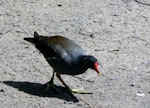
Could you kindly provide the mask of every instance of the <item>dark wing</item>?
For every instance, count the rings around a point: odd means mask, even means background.
[[[62,44],[66,42],[62,39],[64,38],[59,36],[54,36],[52,37],[40,37],[39,40],[36,45],[36,48],[40,50],[40,51],[44,56],[49,63],[52,62],[64,62],[69,64],[71,62],[71,58],[70,56],[65,49],[63,45],[65,44]]]
[[[47,61],[52,60],[50,61],[62,62],[60,61],[70,64],[71,63],[71,59],[70,55],[68,55],[66,51],[59,45],[54,45],[51,43],[49,43],[48,46],[54,54],[53,55],[48,57],[47,60]]]

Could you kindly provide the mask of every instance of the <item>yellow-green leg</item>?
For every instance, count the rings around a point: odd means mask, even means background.
[[[69,92],[73,93],[86,94],[92,94],[89,92],[87,92],[82,89],[70,89],[68,85],[67,87],[67,85],[62,79],[59,73],[56,73],[56,75],[58,78]]]

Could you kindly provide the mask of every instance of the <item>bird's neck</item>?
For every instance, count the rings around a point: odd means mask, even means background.
[[[80,65],[83,70],[87,70],[89,68],[88,59],[87,60],[88,56],[84,55],[82,55],[78,57],[77,64],[80,68]]]

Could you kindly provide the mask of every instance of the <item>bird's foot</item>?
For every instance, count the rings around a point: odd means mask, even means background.
[[[45,87],[45,91],[47,91],[52,88],[56,93],[59,93],[59,91],[53,83],[51,84],[47,83],[43,85]]]
[[[80,88],[78,89],[70,89],[69,91],[73,92],[72,93],[85,94],[92,94],[92,92],[88,92],[83,89],[84,88]]]
[[[71,93],[86,94],[92,94],[92,92],[88,92],[83,89],[84,88],[75,89],[71,89],[67,87],[68,91]]]

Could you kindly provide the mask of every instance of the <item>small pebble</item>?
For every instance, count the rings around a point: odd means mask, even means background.
[[[134,70],[138,70],[138,67],[134,67]]]
[[[145,95],[144,93],[138,93],[135,95],[142,97],[146,96]]]
[[[4,90],[2,89],[0,89],[0,92],[4,92]]]
[[[59,4],[57,6],[61,7],[63,5]]]
[[[46,4],[43,4],[43,7],[46,7]]]
[[[95,38],[94,34],[92,34],[88,35],[92,38]]]
[[[134,84],[129,85],[132,87],[134,87]]]

